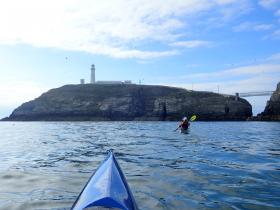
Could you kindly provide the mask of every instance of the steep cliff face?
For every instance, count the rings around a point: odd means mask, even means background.
[[[272,95],[269,101],[268,101],[266,106],[264,112],[260,114],[260,116],[262,119],[263,120],[275,120],[280,121],[280,82],[279,82],[276,89]]]
[[[34,100],[28,102],[15,109],[11,115],[4,120],[177,120],[184,116],[189,116],[196,114],[199,120],[244,120],[252,115],[251,105],[244,99],[235,100],[233,96],[224,96],[217,93],[189,91],[184,89],[171,87],[161,86],[135,85],[111,85],[88,84],[84,85],[68,85],[55,89],[50,90]]]

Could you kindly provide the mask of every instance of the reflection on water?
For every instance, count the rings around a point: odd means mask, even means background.
[[[0,127],[0,209],[69,209],[91,174],[105,157],[108,149],[114,149],[117,158],[125,174],[140,209],[280,209],[280,123],[252,122],[193,122],[189,134],[182,134],[173,130],[178,126],[173,122],[1,122]]]

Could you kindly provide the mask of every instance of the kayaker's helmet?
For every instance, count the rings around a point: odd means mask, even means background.
[[[183,120],[184,121],[188,120],[187,117],[183,117],[182,121]]]

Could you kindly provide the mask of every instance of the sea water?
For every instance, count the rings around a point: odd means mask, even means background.
[[[174,122],[0,122],[0,209],[45,209],[69,209],[93,172],[106,156],[109,149],[113,149],[117,159],[126,177],[138,205],[139,209],[280,209],[280,123],[266,122],[193,122],[187,135],[174,131],[178,124]]]

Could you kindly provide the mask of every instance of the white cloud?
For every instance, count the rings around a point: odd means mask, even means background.
[[[279,29],[275,31],[274,31],[272,35],[272,37],[276,39],[280,39],[280,29]]]
[[[57,1],[53,0],[44,1],[40,0],[27,0],[23,1],[15,0],[0,0],[0,44],[15,44],[22,43],[40,47],[47,47],[78,51],[85,51],[91,53],[111,56],[121,58],[152,58],[173,55],[177,53],[172,50],[164,50],[160,51],[153,49],[141,50],[141,48],[135,49],[131,45],[139,46],[152,41],[158,42],[164,45],[177,40],[182,35],[180,30],[188,31],[194,17],[199,18],[203,12],[218,10],[222,11],[237,7],[247,0],[214,0],[210,1],[204,0],[165,0],[164,3],[160,0],[137,0],[133,1],[121,0],[108,0],[104,1],[94,0],[61,0]]]
[[[267,60],[270,61],[280,61],[280,53],[275,53],[277,54],[274,54],[268,57]],[[280,69],[279,70],[280,72]]]
[[[259,25],[255,25],[254,30],[257,31],[268,30],[272,28],[274,26],[271,24],[257,24]]]
[[[217,92],[217,89],[219,85],[219,89],[220,93],[233,94],[237,92],[248,92],[261,91],[274,90],[276,86],[277,82],[279,82],[276,77],[270,76],[257,75],[255,76],[247,79],[243,79],[234,81],[226,82],[221,81],[205,83],[195,83],[194,86],[194,90],[209,91]],[[190,83],[186,87],[190,88]]]
[[[245,65],[237,68],[233,68],[217,71],[201,73],[195,73],[184,75],[178,75],[175,77],[165,77],[157,78],[158,84],[168,84],[172,86],[176,86],[183,87],[187,89],[191,89],[203,91],[208,91],[217,92],[219,87],[220,93],[233,94],[236,92],[266,91],[275,90],[276,85],[279,81],[280,75],[280,54],[277,53],[264,59],[262,59],[262,63],[257,65]]]
[[[259,4],[263,7],[267,9],[273,9],[277,6],[279,5],[279,0],[259,0]]]
[[[251,22],[244,22],[238,25],[233,27],[233,30],[237,32],[246,31],[263,31],[268,30],[274,27],[273,26],[272,24],[263,24]]]
[[[193,40],[189,41],[180,41],[172,43],[171,46],[181,47],[192,48],[203,47],[207,47],[212,46],[212,42],[208,41],[200,40]]]
[[[193,63],[189,63],[184,66],[187,68],[195,68],[200,67],[203,65],[201,64]]]
[[[220,3],[221,6],[222,4],[221,2],[224,2],[223,9],[217,11],[221,14],[217,17],[213,19],[218,22],[226,23],[234,19],[238,19],[241,16],[247,14],[253,10],[252,4],[250,0],[231,1],[222,0]],[[238,5],[237,3],[238,1]],[[215,24],[214,22],[213,24]]]
[[[274,40],[280,39],[280,29],[274,31],[273,32],[265,37],[265,39],[276,39]]]
[[[235,3],[237,1],[235,0],[217,0],[217,3],[222,5]]]
[[[279,79],[273,76],[265,75],[255,75],[254,77],[250,77],[250,78],[232,81],[225,81],[205,82],[183,83],[173,84],[172,86],[184,87],[184,88],[188,89],[192,89],[200,91],[205,91],[218,92],[218,87],[220,93],[231,94],[233,94],[237,92],[244,92],[265,91],[271,91],[275,90],[276,85],[279,80]]]
[[[251,76],[263,74],[273,73],[277,72],[280,73],[280,64],[261,64],[259,65],[254,65],[241,67],[219,71],[212,72],[208,73],[202,73],[190,74],[182,76],[181,77],[182,79],[203,80],[207,80],[208,81],[214,79],[218,79],[220,80],[225,79],[229,79],[233,78],[236,79],[236,77],[241,76]]]
[[[148,59],[157,58],[161,57],[172,56],[178,54],[179,54],[179,52],[175,50],[165,51],[144,51],[133,49],[132,50],[115,47],[111,47],[107,45],[104,45],[96,44],[92,46],[81,47],[79,50],[80,50],[91,53],[97,52],[97,54],[104,55],[110,55],[116,58],[129,58]],[[71,49],[74,50],[76,49]]]

